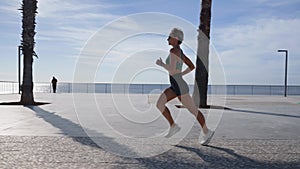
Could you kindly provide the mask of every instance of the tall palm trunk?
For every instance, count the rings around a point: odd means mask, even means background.
[[[209,48],[210,32],[211,14],[211,10],[212,0],[202,0],[201,7],[200,19],[200,23],[198,31],[198,41],[197,56],[196,63],[195,80],[195,84],[194,89],[193,98],[197,107],[204,107],[202,108],[208,107],[207,102],[208,77],[209,67]]]
[[[33,61],[34,47],[35,41],[34,43],[35,27],[35,16],[37,12],[37,0],[23,0],[22,7],[21,9],[23,14],[22,21],[22,40],[21,42],[22,46],[22,50],[24,58],[23,65],[23,75],[21,100],[20,102],[25,105],[27,105],[34,104],[33,87],[33,78],[32,71]]]

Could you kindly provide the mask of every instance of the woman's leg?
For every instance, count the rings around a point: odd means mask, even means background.
[[[169,110],[166,106],[166,103],[173,99],[177,97],[177,96],[174,91],[170,88],[167,88],[160,96],[158,100],[156,105],[158,109],[162,112],[163,116],[167,119],[171,127],[174,123],[174,121]]]
[[[206,125],[205,119],[203,115],[198,109],[195,105],[194,101],[193,100],[189,94],[185,94],[181,96],[180,95],[179,99],[186,108],[193,114],[194,114],[197,119],[197,120],[201,126],[204,133],[205,135],[208,131],[208,129]]]

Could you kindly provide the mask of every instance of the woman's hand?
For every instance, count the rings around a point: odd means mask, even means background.
[[[164,64],[161,58],[159,58],[158,60],[157,58],[156,64],[163,67],[163,63]]]

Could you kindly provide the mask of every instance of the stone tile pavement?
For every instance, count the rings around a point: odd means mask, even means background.
[[[51,102],[51,104],[37,107],[9,106],[0,106],[0,168],[77,168],[146,168],[178,168],[276,168],[280,169],[287,168],[295,169],[300,168],[300,97],[295,96],[286,98],[279,96],[227,96],[226,106],[232,109],[224,111],[221,121],[218,125],[215,136],[209,146],[201,146],[198,142],[200,127],[195,123],[185,138],[181,141],[168,144],[162,144],[155,141],[150,141],[143,147],[135,146],[145,151],[155,147],[168,150],[150,157],[131,158],[115,154],[111,151],[96,144],[83,130],[74,110],[72,98],[69,94],[58,94],[54,95],[44,94],[37,94],[36,100]],[[126,138],[103,135],[97,139],[108,139],[111,150],[122,148],[122,143],[127,141]],[[15,101],[20,95],[0,95],[0,102]],[[167,126],[162,124],[160,127],[152,126],[150,130],[158,130]],[[103,127],[103,130],[97,131],[109,134],[112,131]],[[124,150],[133,152],[133,146]],[[132,131],[140,131],[132,128]],[[201,110],[206,114],[206,110]]]

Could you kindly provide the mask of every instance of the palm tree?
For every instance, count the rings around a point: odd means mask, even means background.
[[[207,95],[208,83],[209,53],[210,28],[211,18],[211,10],[212,0],[202,0],[201,7],[200,19],[200,23],[198,31],[198,44],[197,55],[196,64],[195,79],[195,83],[193,97],[195,104],[199,107],[205,108],[209,107],[207,104]]]
[[[22,20],[22,38],[21,42],[23,55],[24,56],[23,65],[23,75],[21,100],[21,104],[28,105],[34,104],[33,87],[32,64],[33,66],[33,56],[35,55],[34,48],[34,44],[35,27],[36,21],[35,23],[35,18],[37,11],[37,0],[23,0],[21,10],[23,15]]]

